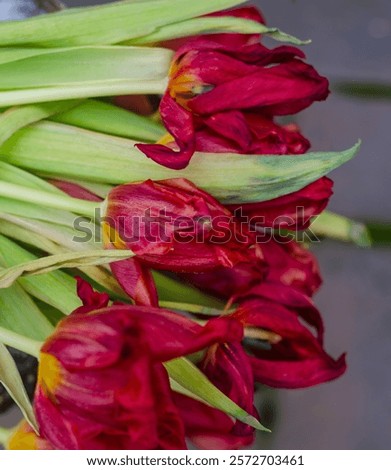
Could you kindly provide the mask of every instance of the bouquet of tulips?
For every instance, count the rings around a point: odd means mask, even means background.
[[[252,445],[256,430],[267,431],[254,404],[255,383],[280,388],[306,388],[339,377],[346,370],[345,356],[334,359],[323,348],[324,329],[321,315],[311,298],[321,285],[318,265],[308,246],[323,235],[363,245],[370,243],[364,226],[325,210],[334,183],[325,175],[356,155],[359,143],[345,151],[309,153],[310,144],[293,121],[295,114],[328,96],[328,81],[306,62],[301,46],[307,43],[266,25],[262,14],[251,6],[237,7],[242,0],[175,0],[141,0],[67,10],[0,25],[0,380],[25,416],[17,429],[0,431],[1,440],[8,449],[185,449],[189,441],[200,449],[236,449]],[[29,370],[36,378],[35,390],[29,397],[13,356],[16,349],[38,359],[38,370],[30,360]],[[265,36],[289,44],[269,48],[261,43]]]

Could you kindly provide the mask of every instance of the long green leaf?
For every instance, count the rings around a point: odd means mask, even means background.
[[[69,109],[73,107],[77,104],[77,101],[64,101],[60,102],[56,102],[36,104],[20,107],[11,108],[0,115],[0,146],[18,130],[28,125]]]
[[[74,8],[57,13],[35,17],[20,21],[0,22],[0,46],[25,45],[31,46],[35,45],[44,46],[95,45],[113,44],[152,33],[155,29],[164,25],[184,20],[234,6],[244,2],[241,0],[175,0],[175,4],[170,0],[127,0],[94,7]]]
[[[59,210],[46,208],[37,204],[32,204],[25,202],[0,197],[0,213],[5,213],[29,218],[56,224],[65,227],[71,227],[75,219],[75,216]]]
[[[52,254],[56,254],[58,245],[52,241],[44,237],[40,234],[38,234],[23,227],[24,226],[20,227],[17,223],[13,223],[14,216],[10,216],[7,214],[0,214],[0,233],[7,237],[31,246],[45,252]]]
[[[159,140],[166,132],[163,126],[145,117],[118,107],[111,104],[95,100],[87,100],[79,105],[69,110],[51,117],[50,120],[57,122],[117,136],[151,142]]]
[[[76,282],[72,277],[65,273],[60,271],[53,272],[34,276],[22,277],[19,281],[23,288],[32,296],[56,308],[65,314],[68,314],[80,306],[80,301],[76,294]],[[37,257],[10,240],[3,236],[0,236],[0,266],[7,268],[38,259]]]
[[[70,83],[57,86],[50,86],[35,88],[27,88],[4,91],[0,91],[0,107],[4,107],[34,103],[97,97],[124,95],[143,94],[163,94],[167,85],[167,78],[154,80],[112,80],[88,81],[78,84],[74,84]]]
[[[115,261],[126,259],[132,257],[133,253],[129,250],[91,250],[83,252],[74,252],[48,256],[25,263],[6,269],[0,270],[0,289],[9,287],[18,279],[22,276],[27,275],[34,275],[47,273],[56,269],[69,268],[75,268],[87,266],[93,266],[105,264]]]
[[[371,247],[371,240],[369,232],[364,224],[362,223],[328,211],[325,211],[312,221],[310,229],[316,235],[323,236],[336,239],[341,241],[354,243],[359,246],[364,247]]]
[[[0,232],[4,235],[31,246],[36,247],[52,255],[57,254],[66,253],[70,249],[74,250],[87,251],[92,249],[99,244],[92,240],[81,243],[73,240],[76,232],[63,227],[59,230],[55,225],[35,221],[6,215],[0,215]],[[86,274],[89,278],[119,299],[123,301],[129,301],[128,296],[124,293],[111,273],[103,266],[78,266],[79,270]]]
[[[206,376],[193,364],[188,360],[184,358],[179,358],[165,363],[165,366],[170,376],[179,386],[184,388],[189,394],[197,397],[203,402],[214,408],[218,409],[240,421],[249,425],[259,430],[268,431],[260,422],[237,405],[212,384]]]
[[[44,340],[52,331],[52,326],[27,293],[19,284],[17,284],[5,289],[0,289],[0,326],[19,334],[35,340]]]
[[[61,190],[56,187],[48,182],[30,173],[12,165],[10,165],[0,160],[0,173],[1,181],[3,181],[31,188],[44,190],[44,191],[55,194],[64,194]]]
[[[0,343],[0,381],[4,386],[12,398],[18,406],[26,419],[36,432],[38,432],[38,428],[32,407],[18,369],[11,355],[5,346]]]
[[[48,222],[52,224],[54,223],[73,230],[75,219],[75,215],[70,212],[64,210],[52,209],[46,207],[42,204],[35,204],[27,202],[23,199],[19,201],[0,197],[0,212],[21,216]],[[0,181],[13,184],[27,188],[38,189],[54,195],[64,196],[64,193],[54,185],[34,175],[19,168],[0,161]],[[63,228],[60,234],[67,234],[70,241],[72,238],[72,233],[67,233],[67,229]],[[89,222],[91,225],[91,230],[94,231],[93,222]],[[72,249],[76,248],[72,245]]]
[[[274,39],[299,45],[307,44],[311,41],[303,41],[288,34],[282,32],[276,28],[268,27],[255,21],[246,19],[227,16],[221,16],[217,17],[196,18],[185,21],[162,26],[151,34],[129,40],[126,44],[133,45],[141,45],[155,43],[172,39],[201,34],[225,33],[260,34],[269,36]]]
[[[50,53],[46,51],[39,55],[0,65],[0,87],[1,91],[28,88],[51,87],[59,85],[78,85],[87,82],[113,82],[123,80],[133,80],[139,82],[162,80],[166,78],[172,57],[172,53],[169,49],[114,46],[84,47],[68,48]]]
[[[133,141],[105,135],[55,123],[41,122],[19,131],[0,148],[4,160],[10,163],[44,175],[114,184],[118,184],[153,179],[161,179],[177,177],[186,177],[224,203],[239,203],[269,200],[298,190],[353,158],[359,149],[360,143],[345,151],[309,153],[304,155],[286,156],[243,155],[233,154],[196,153],[186,169],[178,171],[167,169],[147,158],[135,148]]]

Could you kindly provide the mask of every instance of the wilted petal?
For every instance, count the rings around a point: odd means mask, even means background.
[[[89,190],[78,184],[71,182],[63,180],[49,180],[51,184],[52,184],[70,196],[75,198],[92,201],[101,202],[103,198],[101,198]]]
[[[175,141],[175,145],[168,146],[160,144],[137,144],[136,147],[144,153],[148,157],[160,164],[169,168],[178,170],[185,168],[188,164],[195,150],[195,139],[193,122],[193,118],[192,114],[174,101],[167,92],[163,98],[160,105],[160,110],[161,116],[169,133]]]
[[[133,258],[112,263],[110,265],[113,274],[122,288],[134,301],[138,305],[143,305],[158,306],[158,298],[156,288],[151,270],[140,262],[137,258],[133,257]]]
[[[287,388],[296,388],[307,387],[335,379],[344,373],[346,369],[345,357],[343,354],[337,361],[330,357],[324,350],[319,339],[314,336],[299,320],[299,314],[293,310],[277,303],[261,297],[253,298],[243,301],[234,316],[248,326],[255,326],[272,332],[278,335],[281,339],[270,345],[270,349],[258,348],[254,345],[247,345],[251,354],[250,358],[256,380],[269,386]]]
[[[286,285],[276,282],[264,282],[254,287],[240,299],[262,298],[293,311],[305,321],[309,325],[314,328],[317,333],[317,338],[321,345],[322,344],[324,335],[324,323],[319,311],[310,297],[306,295],[301,291]]]
[[[240,215],[248,218],[250,224],[262,227],[276,228],[294,230],[302,230],[306,229],[310,226],[312,217],[320,214],[326,207],[332,194],[333,183],[328,177],[324,177],[295,192],[267,201],[237,205],[228,205],[227,207],[234,212],[240,209]]]
[[[194,113],[203,114],[211,114],[230,109],[241,109],[262,108],[264,112],[273,115],[285,115],[294,114],[310,106],[313,102],[326,99],[329,93],[327,80],[319,75],[312,66],[295,59],[291,61],[245,74],[242,76],[222,83],[206,93],[201,94],[191,100],[188,104]]]

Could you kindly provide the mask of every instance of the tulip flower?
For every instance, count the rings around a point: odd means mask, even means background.
[[[206,119],[217,114],[232,111],[249,111],[266,117],[294,114],[308,107],[315,101],[324,100],[328,94],[328,80],[319,75],[314,68],[303,61],[305,55],[295,47],[283,46],[271,50],[259,44],[241,45],[224,45],[213,39],[196,38],[186,44],[177,51],[170,72],[168,89],[161,102],[160,109],[162,118],[168,131],[174,139],[178,150],[162,145],[139,144],[138,148],[155,161],[172,169],[180,169],[186,167],[196,148],[195,136],[196,126],[195,120]],[[229,128],[234,124],[230,122]]]
[[[78,291],[84,305],[60,322],[55,331],[46,341],[41,349],[38,382],[34,402],[34,411],[39,425],[40,437],[49,442],[54,449],[184,449],[185,445],[183,423],[173,402],[167,374],[162,363],[177,357],[195,352],[216,343],[228,341],[241,341],[242,329],[238,321],[225,318],[212,320],[203,327],[178,314],[162,309],[121,305],[108,306],[108,295],[95,293],[88,284],[78,280]]]
[[[113,270],[122,287],[126,290],[126,279],[133,278],[133,285],[139,285],[140,291],[150,292],[151,281],[145,267],[176,272],[203,272],[219,267],[231,267],[247,258],[243,251],[254,251],[254,237],[247,229],[235,221],[231,213],[206,192],[202,191],[189,181],[182,179],[171,179],[162,181],[146,181],[142,183],[128,184],[116,187],[109,193],[104,221],[104,243],[107,248],[116,249],[128,248],[134,252],[136,256],[125,263],[115,263]]]

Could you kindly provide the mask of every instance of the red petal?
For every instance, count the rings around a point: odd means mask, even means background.
[[[80,277],[76,277],[77,283],[77,294],[83,303],[83,307],[78,309],[78,313],[86,312],[97,309],[102,308],[107,306],[110,300],[109,295],[105,293],[100,293],[94,290],[90,284],[86,281]]]
[[[158,298],[156,288],[151,271],[151,270],[141,263],[136,257],[130,259],[116,262],[110,264],[111,269],[118,282],[122,288],[134,301],[138,305],[143,305],[158,306]]]
[[[250,346],[251,354],[251,360],[256,380],[270,386],[286,388],[298,388],[311,386],[334,379],[343,374],[346,368],[344,356],[335,361],[324,350],[320,342],[300,321],[296,312],[274,302],[260,298],[254,298],[243,302],[234,316],[242,321],[247,325],[256,326],[273,332],[281,336],[282,340],[272,345],[270,350],[263,350]]]
[[[298,60],[291,61],[268,68],[262,67],[254,72],[220,84],[210,91],[194,98],[188,103],[193,112],[201,114],[211,114],[230,109],[242,109],[261,108],[265,112],[275,115],[286,115],[296,113],[308,107],[315,101],[324,100],[328,95],[328,81],[317,73],[314,68]]]
[[[323,177],[300,190],[268,201],[238,205],[228,205],[227,207],[232,211],[241,210],[241,216],[247,216],[250,224],[265,227],[295,230],[303,230],[309,227],[311,223],[311,218],[321,213],[326,207],[332,194],[332,189],[333,183],[328,177]]]
[[[195,150],[195,141],[193,123],[193,117],[191,113],[178,104],[170,97],[169,93],[165,93],[160,105],[160,110],[161,116],[168,131],[173,137],[179,150],[174,150],[166,146],[158,144],[138,144],[135,146],[147,156],[159,164],[169,168],[178,170],[185,168],[188,164]]]

